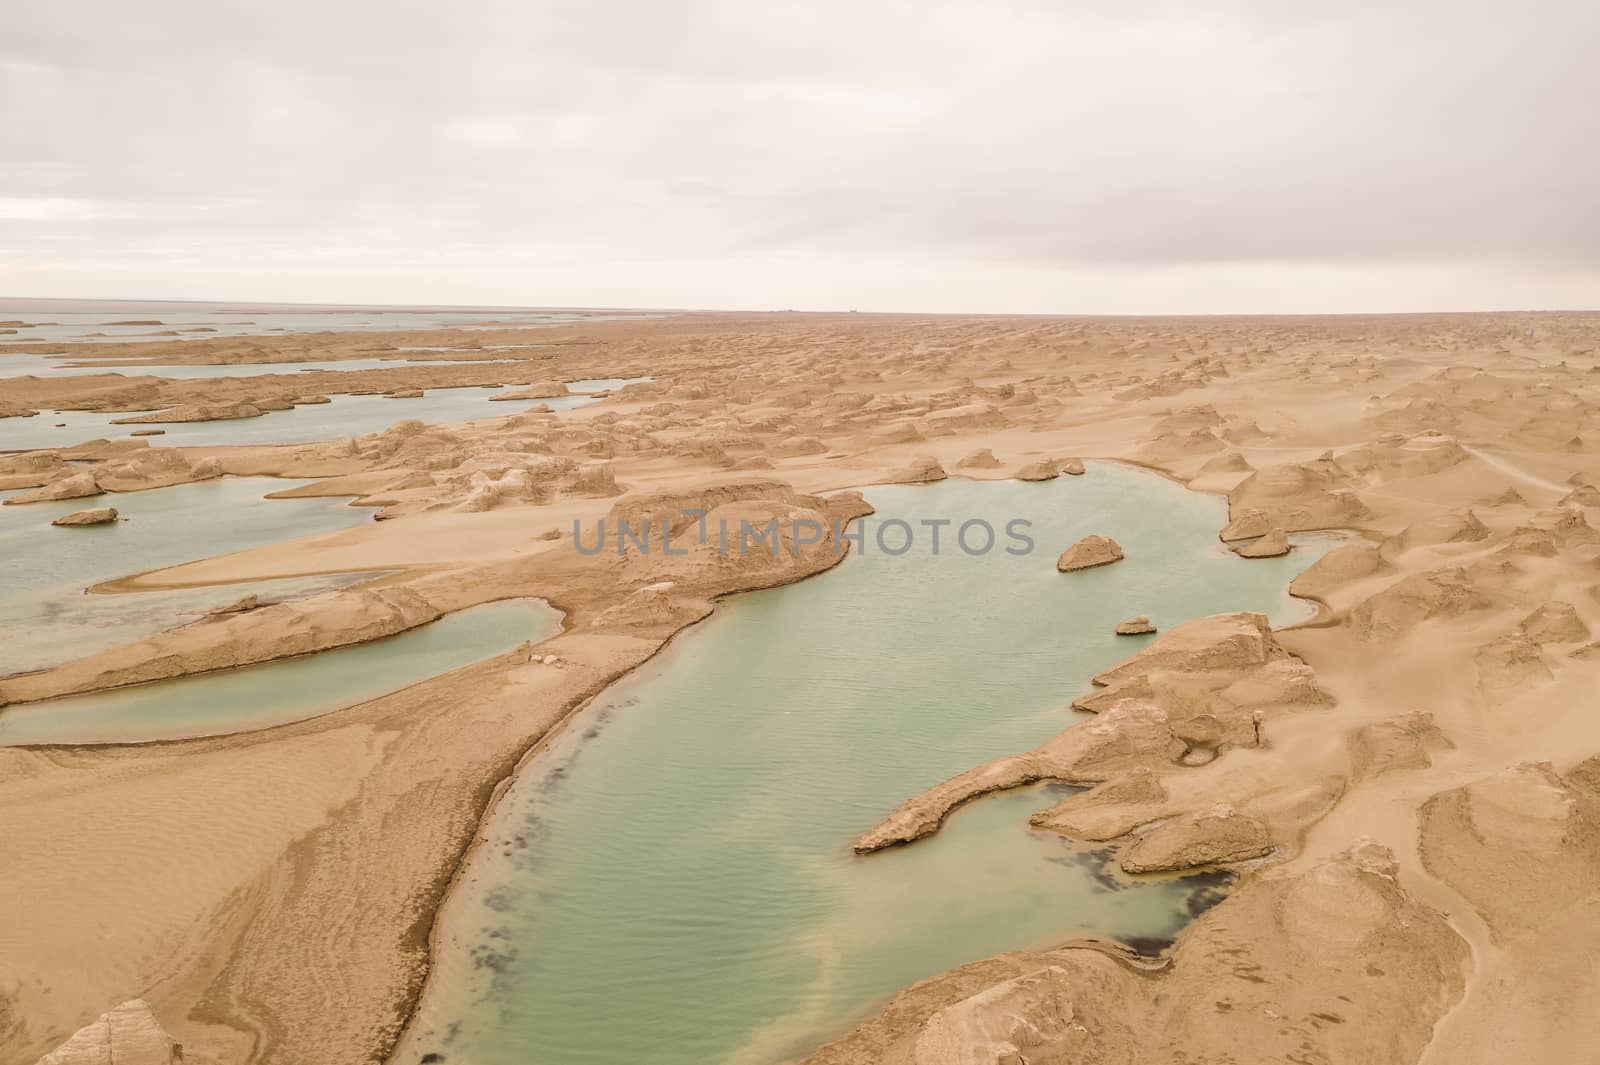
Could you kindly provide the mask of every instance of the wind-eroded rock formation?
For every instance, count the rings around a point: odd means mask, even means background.
[[[1107,565],[1120,561],[1124,558],[1123,550],[1114,539],[1101,535],[1090,535],[1079,540],[1059,556],[1056,567],[1059,572],[1070,572]]]

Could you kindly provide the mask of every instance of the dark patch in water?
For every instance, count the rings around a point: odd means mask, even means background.
[[[1115,851],[1110,848],[1094,848],[1085,852],[1084,869],[1099,889],[1108,892],[1119,892],[1127,889],[1133,885],[1118,877],[1115,871]]]
[[[491,911],[499,913],[508,913],[514,909],[517,894],[506,887],[501,887],[486,893],[483,899],[484,906]]]
[[[1223,870],[1215,870],[1184,877],[1182,882],[1191,889],[1185,901],[1185,912],[1189,920],[1197,919],[1210,909],[1224,900],[1237,878],[1236,874]]]
[[[1158,957],[1171,946],[1174,940],[1168,937],[1127,937],[1120,940],[1136,954],[1142,957],[1151,958]]]
[[[493,950],[479,944],[470,949],[470,957],[475,970],[488,970],[496,974],[504,974],[516,960],[517,952],[514,948],[503,950]]]

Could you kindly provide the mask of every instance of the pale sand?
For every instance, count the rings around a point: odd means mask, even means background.
[[[389,609],[373,614],[370,587],[215,620],[0,685],[0,699],[32,699],[334,646],[500,597],[541,595],[568,612],[567,631],[543,645],[559,667],[510,654],[325,717],[252,734],[134,748],[0,750],[0,1065],[26,1065],[124,1001],[141,998],[194,1062],[382,1061],[417,999],[432,915],[497,786],[563,716],[709,610],[712,596],[804,578],[836,560],[829,544],[790,559],[579,558],[562,530],[654,491],[700,498],[709,485],[746,485],[706,499],[748,516],[820,513],[822,490],[944,475],[1042,477],[1078,458],[1122,458],[1230,498],[1229,540],[1322,527],[1357,535],[1294,584],[1324,606],[1315,622],[1271,635],[1243,617],[1165,631],[1084,702],[1099,719],[913,798],[883,826],[862,825],[864,847],[932,831],[953,802],[1042,775],[1100,785],[1036,816],[1040,828],[1112,843],[1132,869],[1242,860],[1242,886],[1190,929],[1161,973],[1137,972],[1100,949],[1011,955],[924,982],[815,1062],[1027,1062],[1293,1059],[1380,1063],[1584,1060],[1594,999],[1600,852],[1600,729],[1588,719],[1600,657],[1583,651],[1600,618],[1600,496],[1569,481],[1600,477],[1594,314],[1266,319],[972,319],[895,316],[705,316],[470,335],[472,344],[537,343],[526,363],[359,371],[349,380],[65,378],[7,383],[8,406],[116,409],[273,402],[307,393],[655,375],[592,407],[295,447],[206,448],[135,462],[124,444],[85,452],[116,487],[242,472],[330,478],[298,494],[350,495],[389,521],[146,574],[124,584],[169,587],[352,569],[388,569]],[[190,340],[151,357],[249,362],[372,356],[374,346],[448,343],[457,333]],[[48,488],[84,469],[37,457],[0,460],[0,484]]]

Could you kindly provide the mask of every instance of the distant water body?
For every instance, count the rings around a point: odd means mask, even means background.
[[[1026,819],[1064,789],[1029,788],[981,800],[956,812],[940,834],[911,846],[858,858],[848,844],[906,798],[984,760],[1028,749],[1087,717],[1067,709],[1092,676],[1149,641],[1112,635],[1118,621],[1145,612],[1164,628],[1198,616],[1239,609],[1265,611],[1279,624],[1308,617],[1309,606],[1286,595],[1287,582],[1335,541],[1303,536],[1287,558],[1243,561],[1217,542],[1225,505],[1141,470],[1095,462],[1088,476],[1038,484],[960,481],[868,489],[880,520],[1031,520],[1032,555],[857,552],[829,573],[787,587],[739,596],[595,701],[511,784],[439,920],[433,972],[419,1015],[394,1061],[519,1065],[770,1065],[791,1060],[860,1021],[898,989],[949,967],[1009,949],[1048,946],[1079,934],[1166,940],[1217,896],[1218,876],[1130,879],[1093,849],[1029,827]],[[1054,570],[1055,553],[1090,532],[1114,536],[1128,553],[1122,564],[1063,576]]]
[[[0,330],[15,329],[14,333],[0,331],[0,343],[165,341],[233,336],[261,336],[291,333],[548,326],[634,318],[659,318],[665,315],[611,310],[539,310],[523,308],[421,308],[147,301],[37,300],[0,298],[0,322],[18,322],[22,325],[0,325]]]
[[[524,401],[491,401],[501,390],[473,387],[427,389],[422,397],[398,399],[380,395],[332,394],[329,403],[304,405],[251,418],[162,424],[113,424],[119,420],[136,416],[137,412],[47,411],[32,417],[0,419],[0,452],[48,448],[68,448],[91,439],[124,437],[139,429],[160,429],[163,434],[149,439],[154,447],[305,443],[380,432],[399,421],[415,418],[431,425],[515,415],[545,404],[555,413],[598,401],[584,392],[605,391],[650,377],[583,380],[568,384],[570,396]]]

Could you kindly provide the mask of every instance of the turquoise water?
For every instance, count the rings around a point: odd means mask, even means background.
[[[559,631],[561,614],[540,600],[493,603],[457,613],[411,631],[377,641],[273,663],[0,709],[0,746],[65,743],[80,744],[144,742],[258,729],[317,716],[515,648],[526,640],[544,640]]]
[[[1267,610],[1280,624],[1310,615],[1284,588],[1331,543],[1314,537],[1285,559],[1241,561],[1217,542],[1224,504],[1135,469],[1093,463],[1088,476],[1035,484],[961,481],[870,489],[869,547],[831,572],[795,585],[737,597],[592,703],[512,784],[436,927],[436,964],[420,1011],[394,1061],[414,1065],[430,1054],[470,1065],[696,1065],[785,1062],[849,1028],[899,988],[947,968],[1006,949],[1049,945],[1083,933],[1165,941],[1216,895],[1219,876],[1132,881],[1092,850],[1028,828],[1027,816],[1063,790],[1044,786],[987,798],[958,811],[935,838],[865,858],[851,854],[849,842],[904,799],[979,762],[1032,747],[1081,718],[1066,708],[1092,676],[1147,640],[1111,635],[1117,621],[1146,612],[1161,626],[1228,609]],[[1033,554],[968,556],[951,546],[951,526],[936,557],[925,534],[900,558],[876,550],[875,529],[890,518],[986,519],[998,530],[1014,517],[1032,520]],[[1127,562],[1078,574],[1056,574],[1055,555],[1086,533],[1112,534],[1126,548]]]
[[[264,495],[312,482],[261,477],[227,477],[188,485],[56,502],[0,507],[0,608],[0,675],[41,669],[143,637],[190,619],[187,614],[230,603],[252,592],[265,597],[308,594],[360,578],[345,576],[236,584],[216,588],[108,595],[86,593],[89,587],[111,579],[256,546],[370,522],[370,509],[349,507],[344,499],[264,499]],[[114,505],[125,520],[112,525],[75,528],[52,528],[53,519],[85,508]]]
[[[379,395],[333,395],[327,404],[306,405],[253,418],[192,423],[115,425],[113,421],[135,416],[129,412],[45,411],[34,417],[0,419],[0,451],[70,447],[90,439],[123,437],[138,429],[163,429],[165,434],[151,439],[153,446],[202,446],[312,442],[380,432],[400,420],[413,419],[438,424],[519,414],[543,403],[558,412],[598,401],[582,394],[543,400],[490,402],[497,389],[467,387],[431,389],[418,399],[393,399]]]

